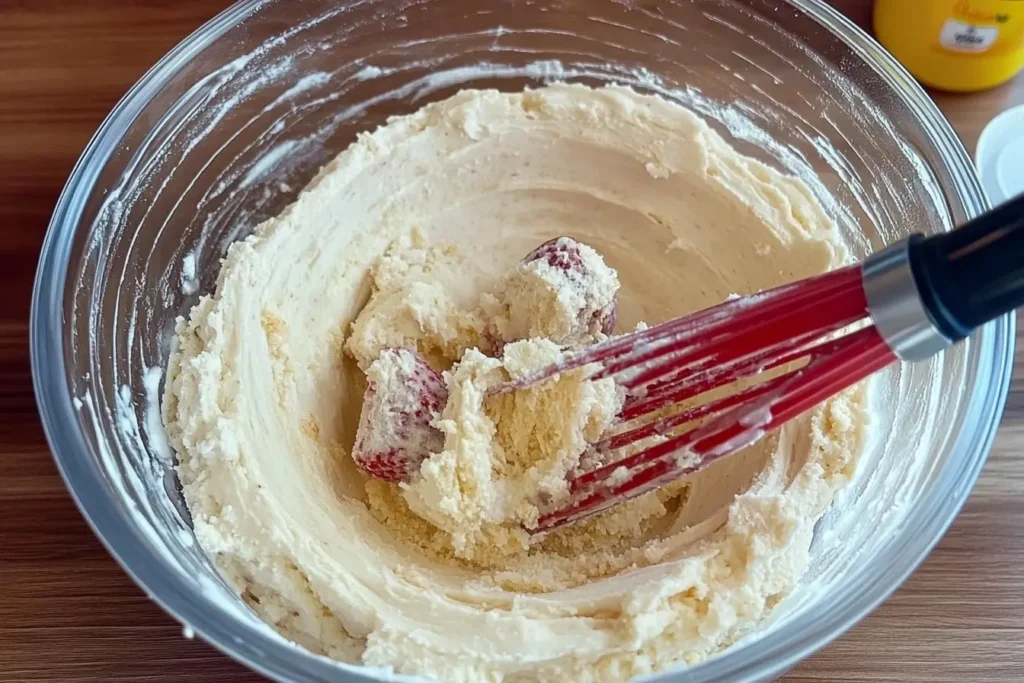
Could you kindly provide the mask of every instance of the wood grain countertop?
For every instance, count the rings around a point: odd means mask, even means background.
[[[6,0],[0,4],[0,261],[4,269],[0,310],[0,681],[255,681],[261,679],[202,642],[183,638],[180,626],[145,597],[104,550],[81,517],[58,476],[39,423],[31,385],[28,346],[29,299],[39,248],[56,198],[87,140],[116,101],[143,72],[172,46],[227,4],[224,0],[85,0],[75,3],[52,0]],[[1018,352],[1014,384],[993,452],[968,503],[940,545],[914,575],[889,601],[841,638],[791,671],[784,681],[1024,681],[1024,438],[1024,352]],[[971,151],[982,126],[1002,109],[1024,102],[1024,77],[991,92],[966,96],[934,96]],[[870,22],[870,0],[834,1],[862,26]]]

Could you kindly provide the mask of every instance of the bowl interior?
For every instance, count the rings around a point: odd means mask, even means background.
[[[303,680],[342,679],[336,666],[282,642],[232,595],[194,541],[160,422],[158,402],[175,319],[213,289],[225,247],[286,206],[323,165],[363,131],[467,87],[516,90],[550,81],[623,84],[676,101],[698,112],[741,151],[804,179],[838,223],[858,257],[913,231],[936,232],[979,212],[984,204],[966,156],[925,95],[872,43],[815,2],[709,0],[622,4],[611,0],[465,3],[460,2],[241,2],[182,44],[136,86],[107,121],[78,166],[51,225],[37,286],[33,343],[41,408],[58,460],[87,517],[126,567],[163,605],[220,647],[273,676]],[[781,604],[769,629],[688,674],[687,680],[771,675],[848,626],[896,586],[932,546],[962,503],[984,457],[1005,388],[1013,322],[1005,319],[930,363],[892,368],[879,377],[877,421],[859,476],[817,528],[805,585]]]

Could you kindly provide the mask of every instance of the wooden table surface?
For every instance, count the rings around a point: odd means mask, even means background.
[[[0,3],[0,262],[4,270],[0,300],[0,680],[120,681],[153,682],[216,680],[255,681],[258,677],[201,642],[184,640],[179,626],[141,593],[95,539],[63,487],[45,442],[31,388],[28,347],[29,299],[39,246],[60,189],[89,137],[123,92],[169,48],[226,4],[223,0],[100,1],[6,0]],[[883,606],[841,638],[788,673],[784,681],[1024,681],[1024,443],[1024,352],[1020,352],[1003,424],[980,481],[949,533],[915,575]],[[935,95],[970,150],[982,126],[1001,109],[1024,102],[1024,78],[994,91],[972,96]],[[870,18],[870,0],[834,1],[865,27]]]

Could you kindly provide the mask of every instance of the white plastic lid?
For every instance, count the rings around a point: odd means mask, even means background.
[[[998,205],[1019,194],[1024,193],[1024,105],[1019,105],[1003,112],[990,121],[979,137],[975,154],[975,162],[983,185],[993,206]]]

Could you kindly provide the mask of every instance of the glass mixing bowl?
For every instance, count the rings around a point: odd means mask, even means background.
[[[106,120],[80,159],[59,201],[43,248],[33,300],[31,342],[35,387],[46,431],[66,483],[99,537],[139,584],[163,607],[215,646],[274,679],[302,681],[368,680],[382,674],[313,656],[270,630],[225,585],[194,541],[156,409],[174,319],[213,288],[225,246],[289,204],[320,167],[363,131],[466,87],[521,88],[551,80],[626,84],[676,101],[700,113],[741,151],[806,179],[860,256],[909,232],[945,230],[985,209],[985,199],[964,149],[936,108],[905,71],[863,33],[824,4],[810,0],[613,2],[608,0],[470,2],[452,0],[246,1],[233,6],[184,41],[137,83]],[[967,497],[991,443],[1007,390],[1015,322],[1007,316],[933,362],[882,373],[873,438],[858,475],[816,529],[810,571],[792,596],[782,601],[764,629],[701,665],[663,673],[663,681],[759,680],[772,678],[847,629],[893,591],[935,545]]]

